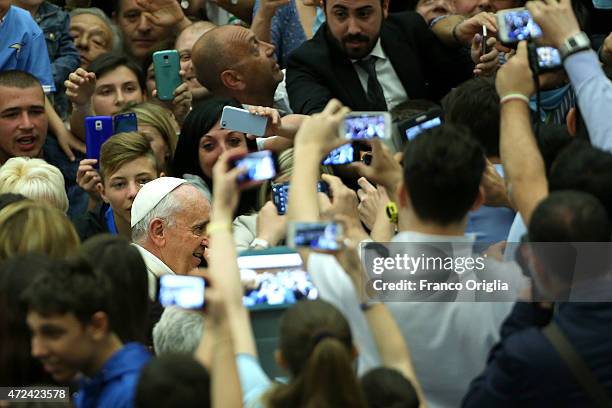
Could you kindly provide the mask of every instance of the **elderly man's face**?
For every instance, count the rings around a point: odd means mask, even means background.
[[[0,132],[0,165],[10,158],[19,156],[40,157],[42,149],[46,136],[48,125],[48,120],[45,111],[45,103],[43,91],[39,86],[30,87],[25,89],[10,87],[0,86]]]
[[[192,49],[197,40],[204,34],[215,26],[211,24],[209,27],[200,27],[196,29],[188,28],[184,30],[177,38],[175,43],[175,47],[178,51],[180,56],[180,64],[181,68],[185,73],[185,80],[191,90],[201,88],[202,86],[197,80],[192,61]]]
[[[70,33],[80,54],[81,68],[87,69],[88,65],[99,56],[112,50],[113,35],[110,27],[100,18],[92,14],[80,14],[71,18],[70,25]]]
[[[157,43],[165,38],[169,33],[165,28],[154,24],[147,18],[141,7],[136,4],[135,0],[119,0],[120,6],[116,16],[117,23],[123,35],[125,49],[137,59],[142,61],[152,50]]]
[[[174,217],[170,225],[166,224],[165,239],[166,245],[160,249],[160,258],[175,274],[186,275],[193,269],[199,267],[209,242],[206,233],[206,229],[210,216],[210,204],[200,191],[189,185],[181,185],[174,193],[180,202],[180,209]]]
[[[388,13],[388,0],[384,0],[382,6],[380,0],[327,0],[325,12],[327,24],[331,34],[341,48],[350,59],[360,59],[368,55],[376,44],[380,35],[382,24]]]

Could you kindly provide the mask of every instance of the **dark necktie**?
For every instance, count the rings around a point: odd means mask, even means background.
[[[370,56],[365,59],[357,61],[357,63],[361,68],[365,70],[368,76],[367,87],[367,98],[371,108],[371,110],[378,111],[387,111],[387,106],[382,87],[377,78],[375,66],[377,57],[373,56]]]

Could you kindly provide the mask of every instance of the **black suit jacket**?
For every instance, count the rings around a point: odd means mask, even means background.
[[[448,92],[451,88],[472,77],[474,66],[468,53],[462,48],[454,49],[447,47],[435,36],[421,16],[414,12],[390,13],[381,30],[381,46],[394,68],[409,98],[438,100]],[[330,98],[336,98],[353,110],[365,111],[372,110],[366,99],[366,95],[351,61],[330,37],[325,23],[312,39],[304,43],[289,56],[287,71],[287,89],[292,110],[296,113],[310,114],[322,111]]]

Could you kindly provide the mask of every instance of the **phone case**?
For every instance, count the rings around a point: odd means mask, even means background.
[[[124,114],[119,114],[114,117],[114,132],[115,134],[127,132],[137,132],[138,130],[137,121],[137,117],[135,113],[126,113]]]
[[[229,106],[225,106],[223,110],[221,118],[221,127],[223,128],[232,130],[257,136],[262,136],[265,134],[268,118],[266,117],[254,115],[245,110]]]
[[[113,129],[113,121],[111,116],[94,116],[85,118],[86,142],[86,157],[89,159],[97,159],[99,162],[101,145],[114,134]]]
[[[153,61],[154,65],[157,94],[158,99],[164,101],[169,101],[174,99],[174,90],[180,85],[182,81],[179,74],[180,68],[179,52],[175,50],[165,50],[156,52],[153,55]]]

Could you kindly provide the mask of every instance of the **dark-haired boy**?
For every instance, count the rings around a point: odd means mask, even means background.
[[[60,263],[52,270],[45,272],[28,287],[23,297],[28,308],[27,323],[32,333],[32,355],[40,360],[46,370],[56,379],[65,379],[67,375],[79,372],[85,374],[75,401],[76,407],[130,407],[134,405],[134,396],[141,368],[148,362],[150,356],[145,347],[136,343],[123,344],[113,329],[113,323],[109,314],[110,293],[109,283],[104,276],[95,274],[87,263],[81,262]]]

